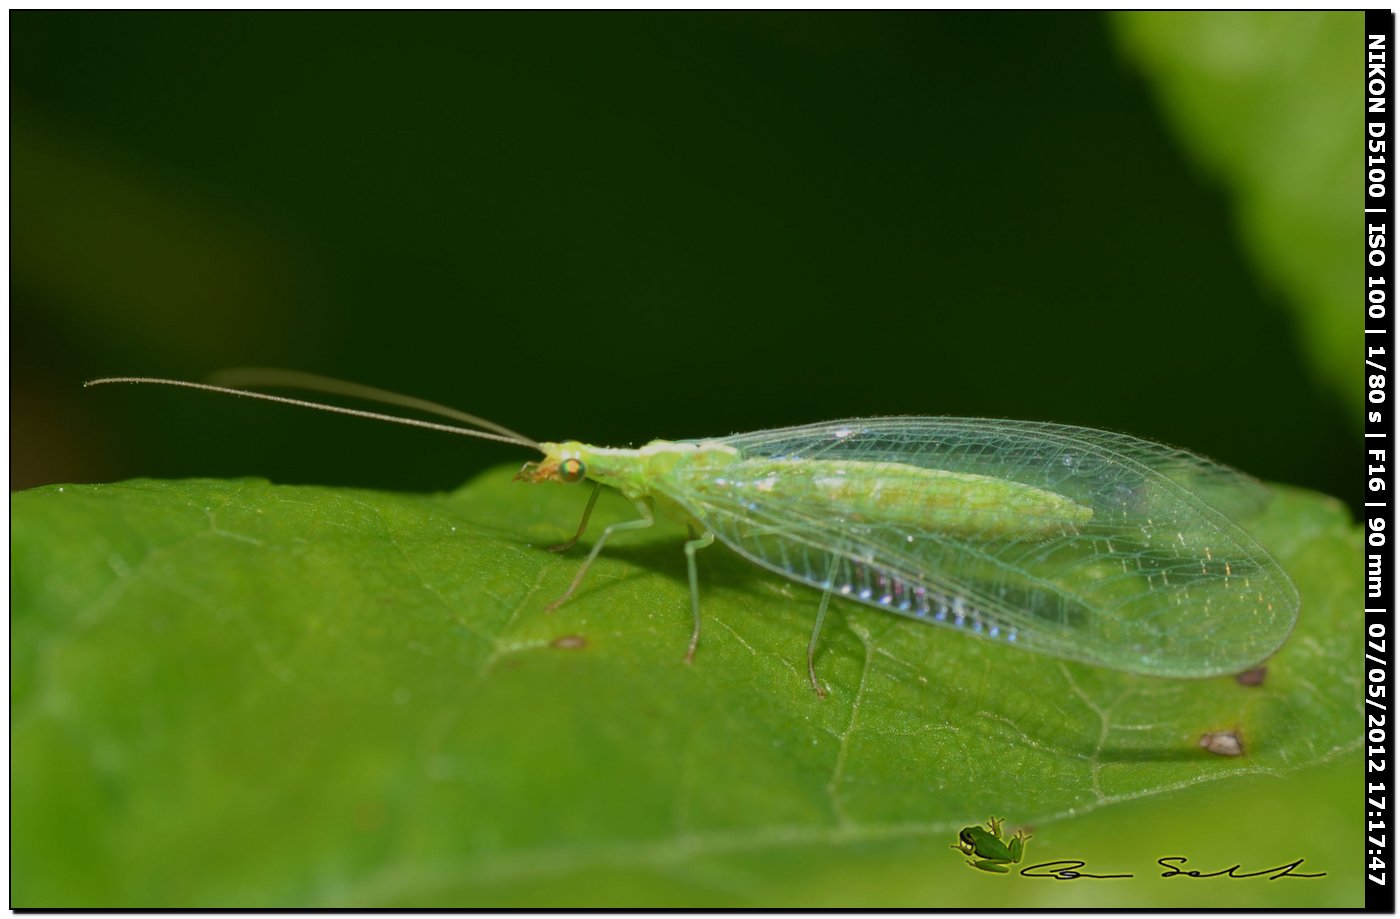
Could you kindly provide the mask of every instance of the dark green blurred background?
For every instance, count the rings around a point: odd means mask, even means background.
[[[1267,478],[1352,498],[1359,417],[1309,360],[1297,303],[1251,259],[1227,183],[1192,155],[1112,20],[1097,14],[11,13],[13,486],[150,477],[260,475],[283,481],[442,491],[491,464],[526,457],[512,448],[171,389],[80,389],[82,379],[115,373],[199,377],[219,367],[269,364],[340,376],[457,405],[541,438],[611,443],[710,435],[853,415],[920,413],[1042,419],[1114,429],[1192,448]],[[1305,138],[1286,104],[1265,117]]]

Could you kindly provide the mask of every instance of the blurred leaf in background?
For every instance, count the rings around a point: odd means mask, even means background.
[[[1351,425],[1359,427],[1362,417],[1362,393],[1354,364],[1362,349],[1362,328],[1355,301],[1361,286],[1361,266],[1356,254],[1360,232],[1356,206],[1365,178],[1358,137],[1363,118],[1363,93],[1357,88],[1356,59],[1363,40],[1362,13],[1335,14],[1321,11],[1133,12],[1113,14],[1121,45],[1148,75],[1174,127],[1214,180],[1229,190],[1249,255],[1294,314],[1298,338],[1307,349],[1311,372],[1332,387]]]

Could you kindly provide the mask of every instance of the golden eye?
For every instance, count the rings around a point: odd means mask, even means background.
[[[586,468],[584,463],[576,458],[567,458],[560,463],[558,473],[560,480],[566,483],[575,483],[583,480],[586,475]]]

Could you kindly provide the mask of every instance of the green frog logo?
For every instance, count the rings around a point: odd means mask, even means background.
[[[1004,818],[989,817],[985,828],[978,826],[966,826],[958,833],[958,842],[950,846],[968,857],[968,864],[980,870],[996,873],[1008,873],[1011,865],[1019,863],[1022,859],[1027,841],[1032,837],[1023,830],[1019,830],[1008,840],[1003,837],[1002,826]]]

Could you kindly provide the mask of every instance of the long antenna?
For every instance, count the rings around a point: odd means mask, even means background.
[[[540,443],[511,431],[507,434],[476,430],[463,427],[363,410],[326,404],[223,386],[179,380],[142,377],[109,377],[84,382],[84,387],[121,383],[166,385],[213,392],[274,402],[392,423],[529,447],[537,450],[541,449]],[[412,397],[399,397],[410,401]]]
[[[231,368],[213,373],[207,378],[210,383],[239,389],[271,387],[295,388],[345,396],[405,407],[462,421],[474,427],[491,431],[534,445],[533,440],[518,432],[475,415],[435,402],[366,385],[299,371],[274,368]]]

